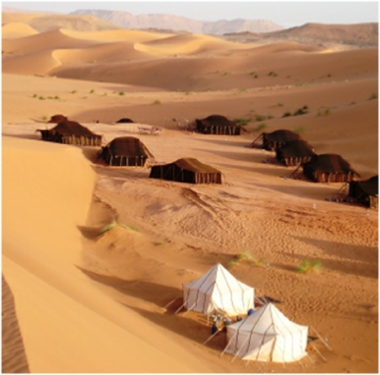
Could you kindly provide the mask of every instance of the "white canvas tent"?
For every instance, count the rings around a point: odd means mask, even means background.
[[[228,343],[224,351],[245,360],[250,360],[280,362],[291,362],[299,360],[307,354],[306,350],[308,335],[308,327],[299,325],[291,321],[281,312],[273,304],[269,303],[245,319],[235,323],[227,327],[227,337]]]
[[[205,314],[205,315],[218,314],[229,316],[246,315],[249,309],[254,308],[254,289],[251,287],[239,281],[228,271],[220,264],[216,264],[205,274],[200,278],[183,286],[184,305],[187,310],[191,310]]]

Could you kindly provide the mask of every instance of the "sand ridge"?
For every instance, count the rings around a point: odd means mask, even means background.
[[[3,338],[3,362],[11,372],[22,368],[31,372],[88,372],[245,373],[249,372],[310,373],[378,372],[378,212],[360,206],[326,201],[340,190],[343,184],[319,184],[287,178],[294,169],[270,163],[275,153],[247,147],[261,132],[279,129],[297,130],[320,153],[339,153],[366,179],[378,172],[378,49],[327,52],[316,45],[289,43],[267,45],[228,43],[206,35],[160,33],[132,30],[81,31],[64,28],[35,34],[21,23],[35,16],[13,17],[3,40],[3,110],[2,114],[3,184],[3,277],[10,289],[3,290],[3,306],[9,314],[3,318],[3,329],[10,328]],[[248,251],[255,263],[243,262],[229,270],[237,279],[255,288],[257,296],[266,295],[280,301],[278,308],[294,322],[316,328],[334,349],[331,353],[320,341],[315,343],[327,362],[311,346],[307,348],[310,359],[285,366],[234,360],[228,355],[219,356],[227,343],[224,332],[203,346],[211,331],[204,316],[190,312],[174,314],[181,305],[182,285],[197,278],[219,262],[226,266],[240,253]],[[157,163],[168,163],[182,157],[193,157],[222,171],[223,185],[192,185],[149,178],[150,168],[122,168],[106,166],[97,158],[100,148],[71,146],[41,141],[38,130],[55,126],[47,122],[53,114],[63,114],[103,136],[103,146],[118,136],[135,135],[148,147]],[[183,130],[194,120],[213,114],[249,120],[241,136],[204,135]],[[294,269],[305,259],[322,261],[321,273],[300,274]],[[139,127],[160,127],[159,135],[139,134]],[[121,117],[133,118],[134,124],[115,124]],[[307,105],[307,114],[295,116],[293,112]],[[20,336],[12,334],[17,321]],[[18,364],[10,358],[21,358]]]

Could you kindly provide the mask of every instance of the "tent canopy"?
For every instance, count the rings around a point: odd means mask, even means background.
[[[144,144],[138,138],[126,136],[127,137],[118,137],[114,139],[110,142],[103,148],[107,149],[108,153],[114,157],[119,156],[129,157],[144,156],[147,158],[153,156]]]
[[[249,309],[254,308],[254,289],[251,287],[239,281],[228,271],[220,264],[216,264],[205,274],[200,278],[183,286],[184,301],[184,305],[187,309],[203,313],[203,314],[210,315],[215,313],[228,316],[245,315]]]
[[[271,361],[276,362],[289,362],[296,361],[302,358],[307,354],[306,351],[308,332],[308,327],[297,324],[291,321],[273,304],[269,303],[253,314],[241,321],[233,324],[227,327],[227,335],[228,343],[226,348],[226,352],[247,360]]]
[[[339,173],[343,174],[347,173],[352,172],[358,175],[351,167],[349,163],[341,156],[337,154],[319,154],[321,155],[316,155],[307,163],[303,166],[306,167],[306,166],[316,171],[320,171],[326,173]]]
[[[48,130],[49,133],[57,133],[64,136],[68,136],[72,135],[77,136],[92,137],[96,137],[97,135],[87,128],[75,121],[61,121],[54,127]],[[47,130],[38,130],[41,132]]]
[[[313,147],[307,142],[305,140],[299,139],[298,140],[294,140],[287,143],[282,147],[277,150],[276,151],[277,154],[282,156],[283,158],[294,157],[314,156],[315,154]]]

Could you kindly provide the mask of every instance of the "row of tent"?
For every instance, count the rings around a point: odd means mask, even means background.
[[[279,362],[283,363],[297,361],[307,355],[306,349],[308,341],[308,327],[294,323],[290,320],[272,303],[268,303],[251,314],[247,314],[248,311],[255,308],[254,288],[239,281],[226,269],[219,262],[198,279],[183,285],[183,294],[184,306],[187,310],[191,310],[209,316],[213,314],[219,314],[223,316],[232,317],[248,315],[243,319],[226,326],[227,336],[227,345],[223,351],[246,360]]]
[[[41,134],[42,140],[81,146],[100,146],[101,150],[98,154],[98,159],[102,159],[105,164],[112,166],[134,166],[142,167],[146,165],[147,161],[155,158],[152,154],[141,140],[133,136],[116,137],[104,147],[101,147],[102,141],[102,136],[94,133],[92,131],[75,121],[64,120],[59,122],[56,126],[50,129],[37,129]],[[194,158],[181,158],[171,163],[160,165],[152,165],[149,178],[161,179],[196,184],[205,183],[222,184],[222,173],[211,166],[205,164]],[[55,117],[54,120],[59,120],[61,117]]]
[[[337,154],[316,154],[314,148],[298,134],[289,130],[284,130],[280,129],[269,133],[263,133],[251,143],[250,147],[255,147],[256,142],[261,139],[262,143],[261,147],[266,150],[275,152],[275,157],[278,162],[286,166],[294,166],[298,167],[292,172],[292,176],[302,167],[304,177],[313,182],[344,182],[348,183],[348,200],[374,208],[378,209],[378,174],[366,180],[357,180],[360,176],[343,157]]]
[[[316,154],[314,148],[297,134],[289,130],[277,130],[271,133],[263,133],[249,146],[254,147],[257,140],[262,139],[262,149],[276,152],[276,159],[281,163],[287,166],[297,166],[295,172],[302,166],[303,174],[308,180],[318,182],[349,182],[348,196],[353,202],[376,208],[378,207],[378,176],[374,176],[367,180],[355,180],[360,175],[338,154]],[[44,130],[40,129],[42,140],[82,146],[101,146],[99,156],[106,164],[114,166],[145,166],[148,159],[154,159],[153,155],[139,139],[134,137],[118,137],[102,148],[102,136],[95,133],[75,121],[64,120],[57,123],[55,127]],[[193,158],[183,158],[164,165],[155,165],[151,167],[150,177],[167,180],[190,183],[207,183],[222,184],[222,172]],[[196,120],[203,123],[209,121],[209,127],[222,116],[208,116],[214,121]],[[52,122],[64,119],[63,115],[54,115],[50,121]]]

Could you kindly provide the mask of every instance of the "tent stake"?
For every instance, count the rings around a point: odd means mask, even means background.
[[[223,355],[226,351],[230,345],[232,341],[235,337],[237,333],[237,331],[235,331],[234,335],[233,335],[227,344],[225,348],[222,352],[220,356],[220,357],[223,356]]]
[[[185,303],[183,303],[177,310],[174,314],[177,314],[185,305]]]
[[[312,328],[313,330],[317,335],[326,347],[331,351],[333,351],[333,350],[325,341],[321,336],[315,329],[314,327],[310,326],[311,330]]]
[[[170,302],[166,305],[163,307],[165,308],[169,307],[171,304],[179,298],[181,297],[177,297],[175,298]]]
[[[196,304],[195,302],[191,307],[187,309],[187,311],[182,315],[185,316]]]
[[[203,344],[204,345],[208,342],[222,330],[219,329],[209,337]]]
[[[321,357],[326,363],[327,361],[327,360],[316,347],[313,343],[310,343],[311,345],[315,350]]]

